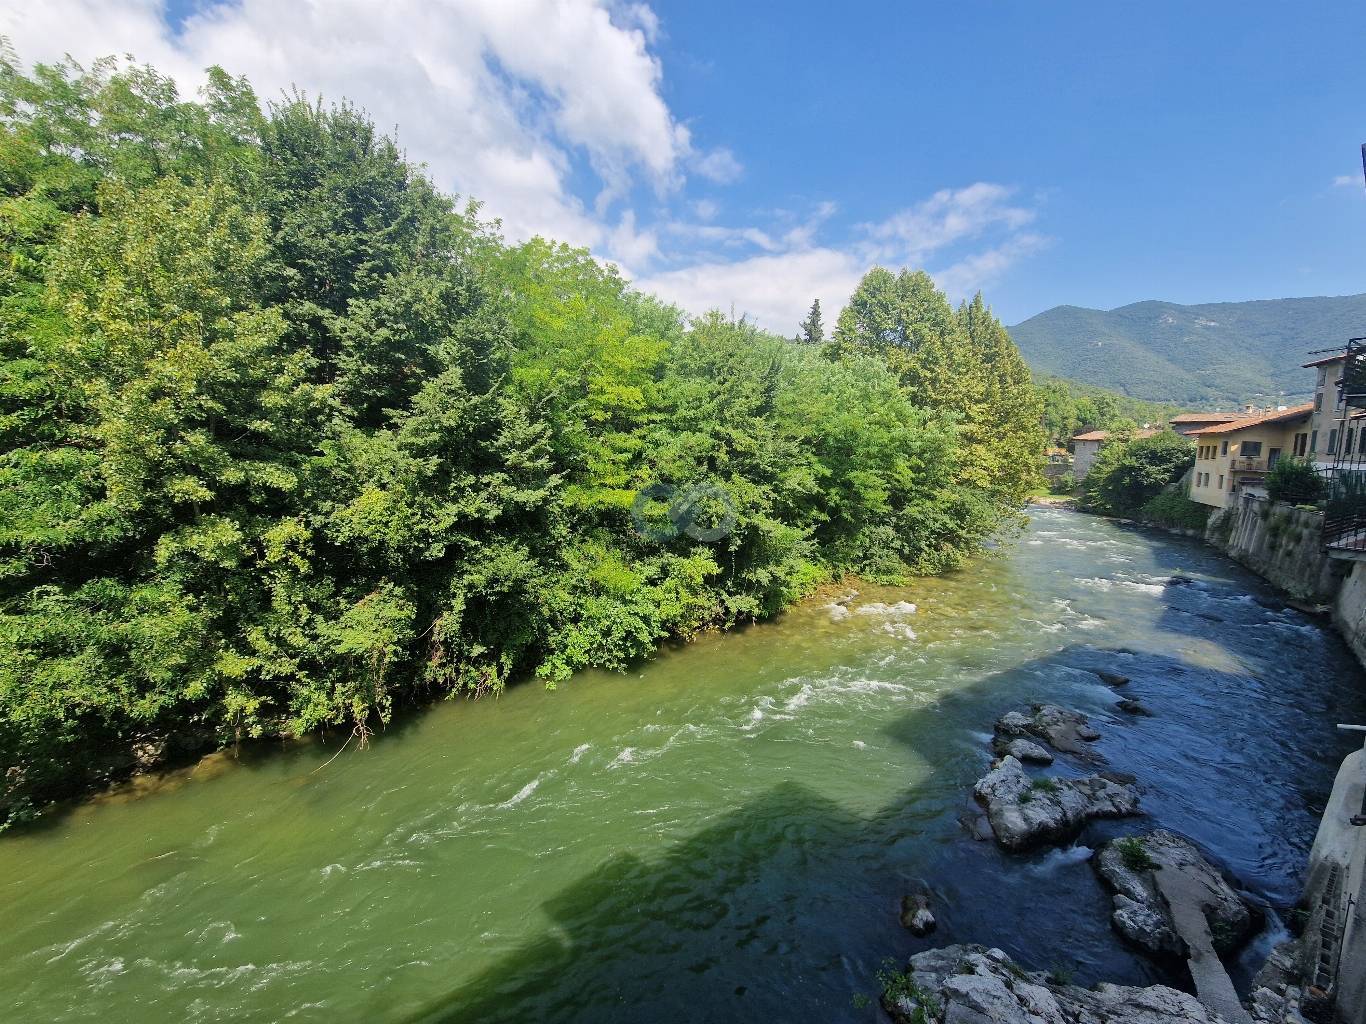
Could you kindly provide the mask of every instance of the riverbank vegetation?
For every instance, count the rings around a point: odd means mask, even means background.
[[[1191,440],[1167,429],[1148,437],[1118,438],[1101,448],[1084,482],[1083,508],[1105,514],[1140,519],[1143,508],[1179,481],[1195,464],[1195,446]],[[1169,514],[1173,511],[1165,505],[1156,511],[1161,514]]]
[[[851,573],[889,582],[956,567],[1014,515],[1036,477],[1042,438],[1038,400],[1018,353],[980,298],[955,310],[924,274],[872,270],[828,345],[795,344],[715,312],[693,320],[630,285],[585,252],[539,238],[513,246],[469,204],[442,195],[360,111],[295,96],[262,109],[247,83],[216,69],[195,103],[152,69],[64,65],[23,72],[10,54],[0,61],[0,479],[0,824],[173,751],[336,726],[365,739],[402,702],[493,693],[520,673],[555,683],[586,666],[620,669],[664,640],[771,615],[827,579]],[[662,502],[689,493],[688,533]]]

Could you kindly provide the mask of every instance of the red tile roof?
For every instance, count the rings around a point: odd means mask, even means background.
[[[1072,436],[1071,441],[1103,441],[1111,438],[1111,432],[1099,430],[1095,430]],[[1144,428],[1133,431],[1132,436],[1136,438],[1144,438],[1154,436],[1158,431],[1152,429]]]
[[[1255,426],[1286,421],[1309,415],[1313,410],[1312,402],[1301,405],[1279,410],[1247,416],[1225,423],[1193,431],[1199,436],[1215,434],[1229,433]]]
[[[1171,423],[1215,423],[1231,421],[1242,417],[1241,413],[1225,412],[1193,412],[1179,414],[1171,418]]]

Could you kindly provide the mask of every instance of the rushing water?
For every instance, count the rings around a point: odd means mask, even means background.
[[[1337,761],[1352,745],[1332,724],[1366,716],[1362,676],[1337,637],[1280,602],[1265,586],[1201,546],[1058,510],[1033,510],[1030,531],[999,554],[953,576],[859,595],[842,621],[815,601],[767,625],[672,650],[627,676],[583,674],[552,694],[526,684],[495,700],[450,703],[407,718],[362,753],[309,744],[235,763],[219,757],[149,787],[86,804],[37,829],[0,838],[0,1021],[282,1021],[356,1022],[870,1020],[877,1011],[853,1006],[883,959],[949,940],[995,943],[1036,968],[1067,967],[1080,982],[1177,980],[1124,948],[1107,925],[1108,901],[1086,859],[1097,836],[1159,824],[1189,834],[1271,908],[1290,904]],[[997,714],[1037,699],[1084,708],[1105,734],[1097,746],[1113,767],[1140,776],[1147,818],[1090,831],[1076,847],[1017,857],[968,838],[961,825]],[[940,930],[916,941],[896,921],[899,898],[919,878],[936,891]],[[1089,667],[1121,671],[1155,717],[1126,717]],[[877,608],[905,600],[916,613]],[[1196,585],[1168,585],[1178,570]],[[1082,770],[1060,757],[1057,773]]]

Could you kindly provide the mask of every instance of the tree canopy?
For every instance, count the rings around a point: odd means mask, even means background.
[[[262,109],[247,83],[216,69],[194,102],[152,69],[113,64],[39,66],[26,74],[6,55],[0,74],[0,618],[0,823],[180,748],[337,726],[364,739],[405,702],[495,692],[519,674],[558,684],[583,667],[622,668],[668,639],[771,615],[823,582],[850,573],[890,582],[958,566],[1019,509],[1041,451],[1040,407],[1019,354],[979,296],[955,311],[922,273],[870,271],[827,346],[794,344],[717,313],[690,320],[579,250],[541,239],[509,245],[471,204],[443,195],[357,109],[294,95]],[[699,530],[670,529],[662,493],[687,493]],[[823,336],[813,305],[809,341]]]

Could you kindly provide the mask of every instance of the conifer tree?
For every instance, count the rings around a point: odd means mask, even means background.
[[[812,345],[824,345],[825,338],[819,299],[815,299],[806,319],[799,326],[799,332],[797,340],[802,343]]]

